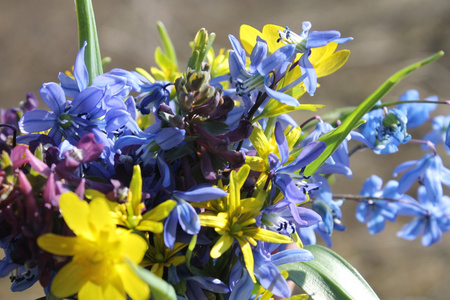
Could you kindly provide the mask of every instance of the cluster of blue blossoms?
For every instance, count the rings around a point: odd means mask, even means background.
[[[39,249],[36,240],[45,233],[72,234],[58,214],[59,196],[68,191],[75,192],[82,199],[94,190],[114,202],[125,204],[136,164],[142,171],[142,211],[150,211],[171,198],[174,202],[173,208],[163,220],[162,243],[156,233],[148,240],[180,255],[187,255],[181,244],[188,245],[195,235],[198,242],[190,263],[198,269],[211,268],[211,245],[225,229],[212,226],[213,212],[220,216],[242,210],[242,215],[232,219],[233,226],[254,226],[289,237],[300,246],[316,243],[317,233],[331,246],[332,231],[345,229],[340,208],[346,200],[357,200],[356,218],[367,225],[370,234],[380,233],[385,227],[386,220],[395,221],[398,215],[413,216],[412,220],[398,233],[399,237],[412,240],[422,236],[422,245],[429,246],[439,241],[443,233],[450,230],[450,198],[444,194],[443,185],[450,187],[450,171],[443,165],[437,146],[443,144],[445,155],[450,154],[450,115],[429,117],[440,103],[435,95],[422,100],[416,90],[406,91],[396,104],[386,106],[380,102],[363,117],[364,123],[350,133],[314,174],[306,174],[305,169],[324,152],[328,145],[320,138],[340,125],[339,119],[329,123],[317,117],[299,126],[287,113],[302,107],[298,99],[303,93],[314,95],[320,74],[320,59],[314,57],[314,49],[348,42],[352,38],[341,38],[338,31],[310,31],[311,24],[304,21],[302,34],[298,35],[286,28],[273,38],[279,42],[278,49],[271,49],[263,34],[253,41],[251,53],[235,37],[230,36],[232,49],[226,53],[225,68],[220,69],[218,59],[209,48],[201,60],[201,48],[190,61],[186,72],[155,79],[142,72],[113,69],[90,80],[85,63],[85,44],[78,53],[72,73],[60,73],[58,82],[45,83],[40,90],[40,97],[50,110],[37,109],[37,99],[30,93],[19,108],[3,110],[0,147],[4,152],[1,163],[0,244],[6,255],[0,263],[0,276],[11,276],[14,291],[24,290],[38,280],[47,287],[64,262]],[[190,268],[168,263],[163,277],[174,286],[180,286],[181,278],[190,282],[179,295],[189,299],[204,299],[208,292],[230,294],[229,299],[247,299],[253,288],[254,276],[264,288],[281,297],[290,297],[286,281],[276,266],[289,262],[309,261],[314,257],[306,249],[291,249],[255,233],[251,239],[243,228],[257,268],[250,267],[246,255],[223,266],[228,278],[198,277]],[[404,162],[395,168],[393,176],[400,180],[389,180],[383,188],[383,180],[375,174],[366,180],[359,195],[333,195],[328,179],[333,173],[352,177],[349,143],[360,144],[380,155],[395,153],[407,143],[421,144],[425,153],[419,160]],[[232,193],[232,176],[248,176],[238,184],[242,204],[247,199],[248,208],[222,207],[214,202]],[[412,136],[407,130],[432,123],[432,130],[421,139]],[[239,253],[243,238],[237,237],[230,249],[218,250],[217,259],[226,252]],[[239,223],[254,206],[259,209],[248,225]],[[417,198],[411,191],[412,186],[417,188]]]

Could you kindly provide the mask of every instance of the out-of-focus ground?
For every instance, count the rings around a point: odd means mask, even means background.
[[[238,36],[240,24],[246,23],[260,29],[264,24],[271,23],[289,27],[298,33],[301,29],[301,21],[308,20],[312,22],[314,30],[337,29],[345,36],[353,36],[355,40],[339,47],[351,49],[352,53],[347,64],[335,74],[319,80],[321,86],[314,97],[304,96],[301,103],[319,103],[327,105],[324,112],[343,105],[356,105],[371,93],[390,75],[401,68],[441,50],[450,53],[450,0],[347,0],[287,1],[239,0],[218,1],[94,0],[102,55],[112,57],[111,67],[130,69],[137,67],[148,68],[154,64],[153,53],[159,42],[156,27],[156,20],[163,21],[174,41],[180,62],[185,63],[190,53],[189,43],[199,28],[204,27],[217,34],[215,48],[229,47],[228,34]],[[77,30],[73,1],[49,0],[1,0],[0,5],[0,102],[3,108],[14,106],[25,97],[26,91],[37,94],[42,83],[57,80],[58,72],[71,68],[77,51]],[[446,235],[440,243],[427,248],[423,247],[418,240],[412,242],[396,238],[396,233],[408,219],[402,219],[394,224],[387,224],[387,229],[379,235],[369,236],[364,225],[357,222],[354,217],[355,203],[346,203],[343,219],[349,230],[333,234],[333,249],[359,270],[382,299],[404,299],[415,300],[448,299],[450,292],[450,236]],[[374,173],[381,174],[385,181],[389,180],[393,169],[399,162],[419,158],[423,153],[414,146],[405,146],[399,155],[384,157],[376,156],[368,151],[356,154],[352,166],[355,179],[339,178],[333,187],[333,191],[358,193],[365,178]],[[445,100],[450,98],[450,57],[445,57],[414,73],[391,92],[385,99],[394,100],[408,88],[417,88],[424,97],[434,94]],[[44,295],[38,286],[25,293],[10,293],[8,277],[0,280],[0,299],[33,299]],[[299,123],[311,115],[300,113],[295,116]],[[440,106],[436,114],[449,114],[449,108]],[[429,129],[415,133],[419,139]]]

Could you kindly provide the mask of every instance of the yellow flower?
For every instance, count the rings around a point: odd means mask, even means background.
[[[105,199],[99,198],[92,200],[89,204],[85,201],[79,199],[76,194],[69,192],[61,195],[60,202],[61,213],[69,228],[77,235],[73,237],[46,234],[38,238],[37,243],[44,250],[56,255],[67,256],[73,256],[72,260],[57,273],[51,285],[51,291],[56,297],[64,298],[78,293],[78,299],[126,299],[126,295],[133,299],[148,299],[150,294],[149,286],[130,268],[141,262],[147,248],[147,243],[143,238],[124,229],[117,228],[109,210]]]
[[[277,243],[291,243],[292,239],[284,235],[268,230],[260,228],[256,225],[256,218],[260,212],[260,205],[256,205],[256,209],[254,203],[259,201],[255,198],[241,199],[240,194],[241,189],[249,173],[250,169],[246,164],[238,172],[232,171],[230,175],[230,181],[228,189],[229,194],[225,203],[226,212],[221,212],[216,215],[205,213],[199,215],[201,225],[207,227],[213,227],[217,233],[221,236],[212,248],[210,254],[211,258],[219,258],[231,247],[234,241],[237,241],[241,249],[246,267],[252,280],[256,282],[254,271],[254,260],[252,252],[252,246],[257,246],[256,240]],[[244,202],[251,205],[243,205]]]
[[[140,266],[146,267],[151,266],[151,270],[150,271],[159,277],[162,278],[164,272],[164,268],[172,265],[177,266],[185,262],[186,257],[181,255],[177,255],[181,250],[187,246],[187,244],[176,242],[173,249],[170,249],[165,246],[162,235],[154,235],[153,239],[154,243],[154,246],[150,244],[147,252]]]
[[[169,215],[169,214],[176,205],[176,201],[170,200],[165,201],[154,208],[147,211],[142,215],[142,210],[146,207],[142,202],[142,179],[140,167],[138,164],[133,167],[133,173],[132,178],[125,203],[120,203],[109,201],[107,201],[116,224],[129,229],[135,229],[141,231],[147,231],[155,233],[163,233],[163,225],[161,221]],[[104,195],[94,190],[90,190],[86,192],[94,199],[98,197],[106,199]]]

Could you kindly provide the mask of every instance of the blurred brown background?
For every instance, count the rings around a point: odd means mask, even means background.
[[[337,29],[345,36],[353,36],[355,40],[339,47],[351,49],[352,53],[347,64],[335,74],[319,80],[321,87],[314,98],[305,96],[301,102],[326,104],[324,111],[343,105],[356,105],[371,93],[390,75],[401,68],[440,50],[450,53],[450,0],[340,0],[294,1],[236,0],[218,1],[94,0],[102,56],[112,57],[111,67],[130,69],[137,67],[148,68],[154,64],[153,53],[159,42],[155,22],[160,19],[166,26],[175,44],[179,60],[185,65],[190,53],[189,43],[199,28],[204,27],[217,34],[215,48],[229,47],[228,34],[238,36],[240,24],[246,23],[260,29],[264,24],[271,23],[289,27],[298,33],[301,29],[301,21],[312,21],[313,30]],[[77,36],[76,19],[73,0],[0,0],[0,75],[1,107],[16,106],[19,101],[24,99],[26,91],[37,94],[42,83],[57,80],[58,72],[71,68],[77,51]],[[450,298],[450,234],[445,235],[442,242],[425,249],[418,240],[411,242],[396,238],[395,234],[408,219],[403,219],[394,224],[387,224],[387,230],[376,236],[369,235],[364,224],[359,224],[354,217],[354,203],[347,203],[343,219],[349,230],[335,233],[333,250],[340,254],[359,270],[382,299],[393,299],[425,300]],[[407,145],[400,155],[378,157],[368,151],[356,154],[352,166],[356,178],[351,181],[341,177],[333,187],[336,192],[359,192],[362,182],[373,173],[381,174],[387,181],[398,160],[417,159],[423,154],[417,147]],[[450,60],[449,55],[412,74],[390,93],[386,99],[393,101],[408,88],[417,88],[423,97],[436,93],[443,101],[450,98]],[[10,293],[8,277],[0,280],[0,299],[33,299],[44,295],[37,286],[26,293]],[[439,106],[437,114],[448,114],[450,108]],[[300,123],[306,116],[299,113],[296,117]],[[428,128],[414,136],[421,138]]]

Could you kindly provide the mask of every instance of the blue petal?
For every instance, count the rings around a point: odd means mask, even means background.
[[[311,252],[305,249],[289,249],[287,250],[281,251],[275,254],[271,255],[271,261],[274,265],[278,266],[289,263],[296,262],[306,262],[311,260],[315,258],[314,257]]]
[[[288,161],[289,157],[289,149],[286,138],[280,123],[276,122],[274,134],[275,134],[276,141],[278,146],[280,157],[281,158],[280,162],[282,165],[286,163]]]
[[[258,279],[259,283],[267,290],[271,291],[275,295],[284,298],[288,298],[291,296],[291,292],[287,283],[283,276],[281,274],[280,270],[274,265],[270,263],[264,263],[260,264],[254,264],[258,266],[254,268],[255,275]]]
[[[71,104],[70,113],[73,114],[82,114],[91,112],[97,105],[101,101],[104,94],[104,90],[94,86],[85,89],[76,95]]]
[[[328,31],[313,31],[309,34],[306,45],[307,48],[315,48],[324,46],[333,41],[339,38],[340,38],[340,32],[335,30],[332,30]]]
[[[414,219],[410,223],[406,224],[402,229],[402,230],[397,233],[397,236],[408,240],[413,240],[417,238],[423,231],[426,225],[422,222],[423,218],[419,217]]]
[[[60,72],[58,76],[59,81],[60,79],[61,86],[63,89],[67,97],[72,98],[76,96],[80,91],[78,86],[75,80],[72,78]]]
[[[51,82],[49,83],[44,83],[40,90],[40,95],[42,99],[51,110],[58,116],[63,113],[66,105],[66,100],[64,92],[62,88],[56,83]]]
[[[306,76],[304,80],[304,85],[307,92],[312,96],[313,96],[317,88],[317,75],[315,70],[312,64],[309,60],[307,52],[300,57],[299,62],[299,66],[301,70],[302,74],[306,74]]]
[[[189,280],[192,280],[196,282],[204,289],[217,293],[228,293],[230,290],[222,281],[216,278],[201,276],[193,276],[192,277],[188,277],[185,279]]]
[[[57,119],[56,115],[52,112],[47,111],[43,110],[35,110],[27,112],[23,115],[19,122],[19,127],[20,131],[27,133],[37,132],[41,131],[45,131],[53,127],[57,127]]]
[[[372,175],[368,179],[367,178],[363,184],[363,187],[360,193],[360,195],[365,196],[374,196],[374,194],[381,190],[383,181],[380,177],[376,175]]]
[[[164,150],[168,150],[173,148],[179,145],[179,144],[183,142],[185,135],[185,131],[184,129],[180,129],[176,127],[167,127],[169,128],[164,128],[159,132],[157,133],[155,137],[155,141],[159,146],[160,148]]]
[[[427,247],[435,243],[440,241],[442,237],[442,232],[438,225],[437,221],[435,218],[431,218],[426,224],[425,226],[424,233],[421,240],[422,244]]]
[[[291,173],[301,169],[313,161],[325,150],[326,146],[324,142],[319,141],[315,141],[305,146],[295,160],[288,165],[284,167],[279,168],[278,171],[286,172],[287,173]]]
[[[244,268],[243,270],[243,275],[239,281],[234,287],[230,295],[229,300],[235,300],[250,299],[254,285],[254,284],[248,273]]]
[[[299,106],[299,103],[297,99],[289,95],[272,89],[266,84],[264,86],[266,92],[270,97],[271,98],[275,99],[286,105],[295,107]]]
[[[257,67],[261,64],[262,60],[266,58],[268,53],[268,47],[266,41],[262,40],[258,35],[256,44],[253,49],[250,58],[251,62],[249,66],[249,72],[254,75],[257,71]]]
[[[178,219],[179,223],[184,231],[189,234],[193,235],[198,233],[200,229],[200,222],[197,213],[193,207],[188,203],[184,201],[181,200],[177,206],[176,205],[176,210],[178,215]]]
[[[164,228],[164,242],[166,246],[170,249],[173,249],[175,244],[176,236],[176,232],[178,221],[178,216],[177,211],[173,210],[172,211],[166,219],[165,221]]]
[[[83,45],[79,51],[76,58],[74,66],[74,71],[73,73],[77,83],[80,92],[86,89],[88,85],[89,81],[89,76],[88,71],[85,64],[85,48],[87,44],[86,40]]]
[[[237,39],[232,35],[231,34],[228,36],[234,50],[237,55],[238,60],[239,58],[240,64],[245,66],[246,62],[246,55],[245,51],[241,46],[241,45]]]
[[[210,200],[217,199],[221,197],[224,197],[228,195],[228,193],[221,189],[216,187],[214,187],[209,184],[200,184],[196,186],[185,192],[175,190],[173,193],[174,196],[190,202],[196,202],[196,203]]]
[[[262,76],[266,76],[271,72],[279,67],[285,62],[286,62],[292,57],[295,52],[295,46],[290,44],[282,47],[278,49],[273,53],[264,59],[263,59],[261,63],[258,67],[258,71]]]

